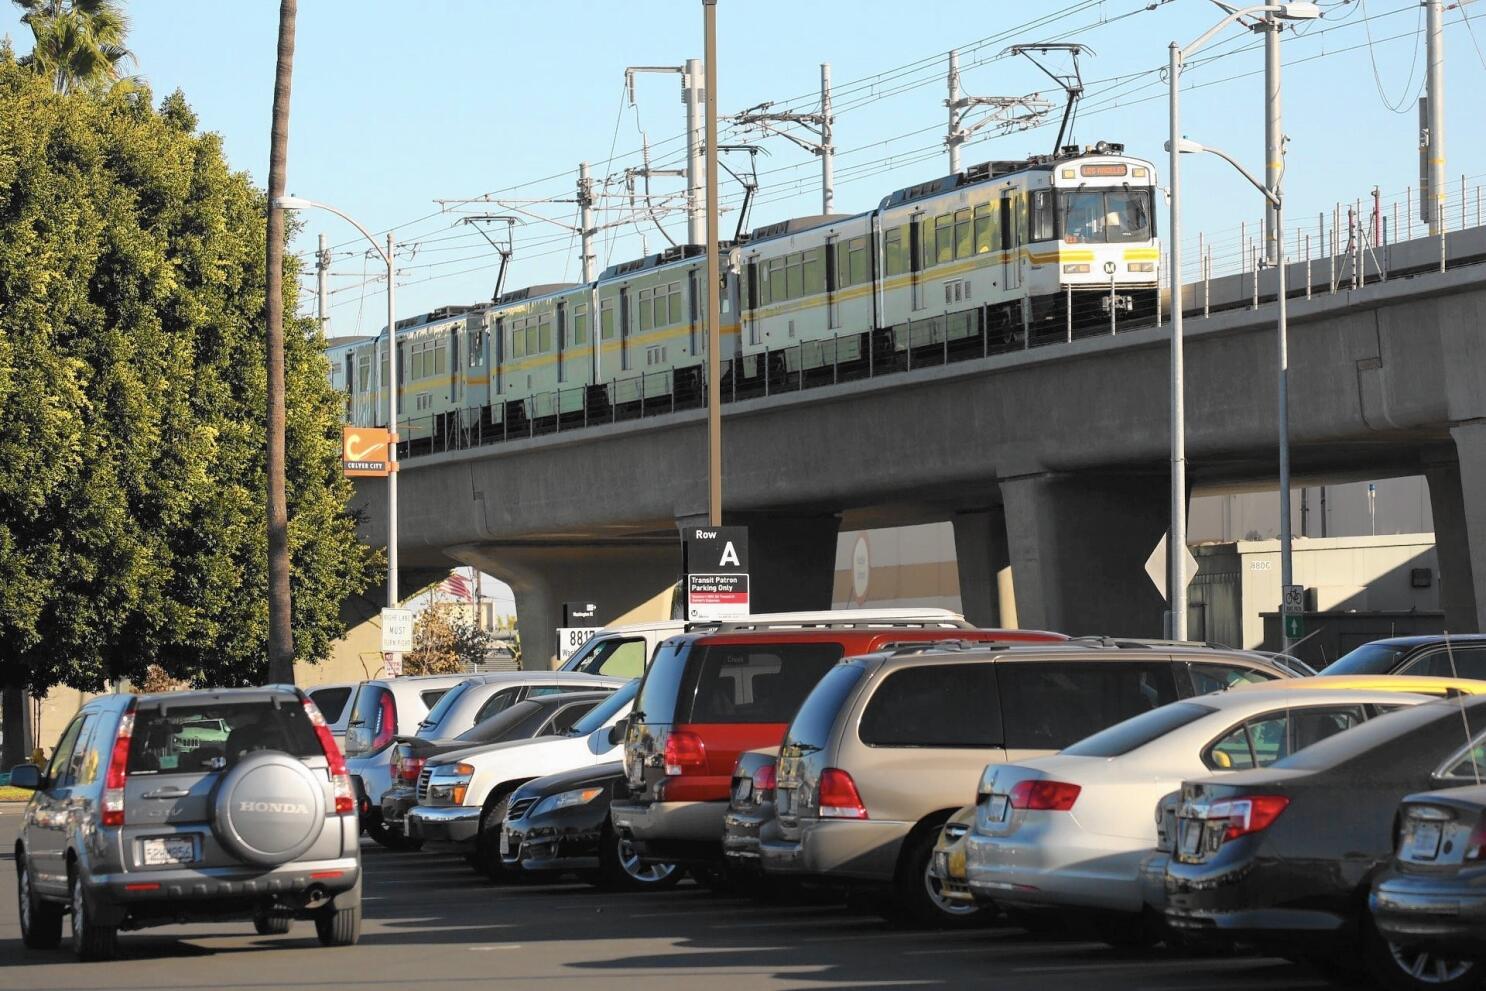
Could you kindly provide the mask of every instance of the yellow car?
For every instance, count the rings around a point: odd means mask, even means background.
[[[974,822],[976,807],[972,804],[957,811],[944,824],[931,857],[929,873],[932,884],[937,885],[939,895],[946,900],[967,905],[974,905],[975,901],[966,880],[966,861],[964,839]]]

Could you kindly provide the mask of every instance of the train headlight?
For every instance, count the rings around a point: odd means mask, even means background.
[[[1091,271],[1088,263],[1079,263],[1077,264],[1062,264],[1062,270],[1063,274],[1087,274]]]
[[[1132,262],[1127,267],[1130,272],[1151,273],[1155,270],[1155,262]]]

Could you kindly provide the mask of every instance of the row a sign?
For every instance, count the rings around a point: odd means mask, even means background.
[[[684,545],[687,575],[687,620],[694,622],[716,622],[746,618],[750,613],[750,587],[747,528],[742,526],[690,527],[685,532]]]

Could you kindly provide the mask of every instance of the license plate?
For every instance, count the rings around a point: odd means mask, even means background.
[[[792,813],[794,792],[792,790],[776,789],[775,798],[775,804],[776,814],[781,815],[788,815]]]
[[[1180,841],[1180,852],[1184,855],[1189,856],[1193,855],[1198,851],[1202,835],[1202,824],[1200,820],[1180,820],[1178,826]]]
[[[195,841],[191,836],[143,839],[142,844],[143,863],[147,866],[160,866],[186,864],[197,861]]]
[[[750,800],[752,793],[752,781],[748,778],[740,778],[735,782],[732,795],[734,803],[743,803]]]
[[[1002,822],[1006,820],[1009,809],[1009,800],[1007,795],[991,795],[988,801],[987,808],[987,816],[989,822]]]
[[[503,827],[500,835],[499,844],[499,853],[503,856],[509,855],[511,850],[511,840],[509,830]]]
[[[1420,822],[1415,824],[1411,832],[1407,853],[1409,857],[1426,860],[1432,860],[1436,858],[1441,841],[1442,831],[1441,825],[1437,823]]]

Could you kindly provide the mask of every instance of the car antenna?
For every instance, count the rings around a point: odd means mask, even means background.
[[[1482,783],[1480,768],[1476,760],[1475,748],[1471,746],[1472,736],[1468,718],[1465,710],[1462,693],[1461,699],[1457,703],[1464,730],[1467,755],[1470,761],[1475,783],[1478,787]],[[1453,655],[1453,651],[1449,633],[1447,629],[1443,632],[1446,651],[1452,676],[1458,679],[1458,673]]]

